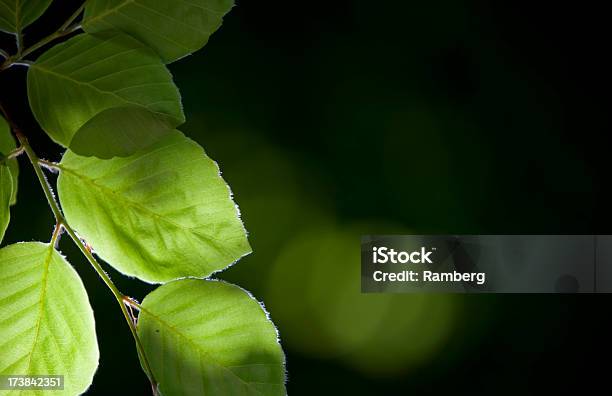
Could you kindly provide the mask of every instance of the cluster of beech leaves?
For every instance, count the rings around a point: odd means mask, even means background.
[[[176,129],[185,121],[179,92],[166,65],[202,48],[233,6],[232,0],[87,0],[76,33],[65,41],[44,46],[27,60],[27,93],[33,116],[50,138],[66,149],[61,162],[43,167],[27,151],[33,166],[57,170],[57,193],[62,214],[57,226],[73,232],[86,248],[123,274],[160,286],[135,307],[139,312],[134,333],[143,353],[138,356],[158,395],[285,395],[284,357],[275,328],[259,303],[240,287],[207,278],[251,252],[247,236],[231,194],[215,162],[206,155],[203,148]],[[75,395],[85,392],[93,381],[99,357],[94,317],[85,289],[77,273],[57,249],[54,238],[51,242],[21,242],[0,249],[0,375],[64,375],[64,390],[52,394]],[[13,123],[0,117],[0,241],[9,225],[11,206],[17,203],[18,157],[28,140],[16,139]],[[0,0],[0,31],[22,38],[25,29],[44,13],[53,0]]]

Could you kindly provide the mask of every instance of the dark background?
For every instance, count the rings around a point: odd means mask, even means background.
[[[292,395],[335,394],[544,394],[585,393],[588,387],[609,384],[611,298],[606,295],[505,295],[376,296],[359,294],[359,235],[378,233],[575,234],[610,233],[610,113],[609,14],[598,3],[433,1],[429,2],[382,1],[240,1],[204,50],[169,66],[182,93],[188,122],[181,129],[204,146],[210,156],[218,161],[240,207],[255,252],[219,276],[243,286],[265,303],[278,327],[288,363],[288,392]],[[84,279],[96,317],[102,361],[88,395],[149,394],[146,377],[141,373],[129,332],[112,297],[66,237],[59,246]],[[49,240],[54,222],[28,163],[21,158],[20,194],[4,244],[22,240]],[[24,67],[14,67],[0,74],[0,99],[16,115],[38,154],[59,161],[61,150],[38,129],[27,108]],[[56,0],[46,16],[26,31],[26,44],[51,33],[80,3]],[[141,300],[152,287],[124,277],[105,266],[122,291]],[[0,47],[12,51],[13,39],[3,34]]]

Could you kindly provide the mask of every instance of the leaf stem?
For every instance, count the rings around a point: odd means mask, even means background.
[[[22,52],[24,44],[23,41],[23,34],[21,28],[22,27],[17,27],[16,40],[17,53],[17,57],[21,57]]]
[[[58,31],[66,31],[71,24],[75,21],[84,10],[85,6],[85,2],[64,22],[64,23],[59,29]]]
[[[60,170],[60,166],[58,163],[50,161],[43,159],[39,159],[38,161],[40,165],[41,165],[47,168],[55,171],[59,171]]]
[[[8,59],[10,56],[8,52],[0,48],[0,56],[5,57],[3,58]]]
[[[8,153],[7,155],[3,156],[0,153],[0,163],[4,163],[8,160],[13,159],[17,157],[23,153],[25,151],[23,146],[21,146],[17,148]]]
[[[142,309],[141,305],[136,301],[131,298],[126,296],[125,298],[124,296],[124,302],[128,305],[134,308],[139,311],[143,310]]]
[[[51,239],[50,244],[55,249],[56,249],[63,229],[63,227],[61,223],[56,223]]]
[[[62,228],[65,230],[110,290],[116,299],[127,322],[136,344],[137,352],[145,368],[145,372],[149,379],[154,390],[157,383],[154,377],[139,337],[138,336],[136,326],[131,315],[129,313],[125,304],[127,298],[120,292],[111,279],[94,257],[89,246],[84,242],[70,226],[63,215],[59,206],[54,196],[53,191],[46,178],[42,170],[41,165],[53,164],[48,161],[40,160],[29,144],[28,140],[14,124],[9,121],[15,134],[28,157],[35,171],[56,220],[56,227],[52,239],[52,243],[56,243]],[[59,168],[55,163],[53,166]]]

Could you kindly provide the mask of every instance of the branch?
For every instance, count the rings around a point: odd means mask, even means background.
[[[20,30],[18,31],[17,38],[17,53],[15,56],[11,56],[5,51],[2,50],[2,54],[5,59],[4,63],[0,67],[0,71],[7,69],[13,65],[23,65],[28,66],[32,63],[26,61],[22,62],[25,57],[48,44],[57,39],[63,37],[81,29],[80,23],[73,23],[82,13],[85,7],[85,2],[62,24],[58,30],[29,47],[25,49],[23,47],[23,38]]]
[[[55,199],[53,191],[41,168],[38,164],[38,158],[31,147],[26,137],[17,129],[13,129],[15,134],[25,151],[27,156],[32,164],[37,177],[45,194],[46,198],[55,218],[57,224],[63,225],[68,228],[64,217],[58,204]]]
[[[25,57],[55,40],[70,34],[80,29],[81,28],[80,24],[69,27],[64,30],[59,30],[44,38],[30,47],[24,50],[20,57],[17,58],[16,61],[22,60]]]
[[[87,259],[92,266],[103,280],[114,295],[119,304],[124,317],[128,323],[131,332],[136,343],[137,351],[145,367],[145,372],[154,388],[157,383],[155,380],[143,347],[137,333],[136,325],[128,311],[124,302],[126,298],[116,287],[106,272],[104,271],[91,252],[88,246],[82,241],[71,227],[64,223],[64,227],[69,235]]]
[[[145,368],[145,372],[149,379],[153,388],[156,389],[157,382],[155,380],[143,347],[137,333],[136,325],[128,311],[125,303],[127,300],[132,301],[121,293],[101,266],[94,257],[89,247],[77,234],[70,226],[66,220],[55,198],[53,190],[44,174],[42,167],[46,167],[52,164],[54,168],[61,169],[61,165],[40,159],[31,147],[27,138],[8,114],[5,108],[0,103],[0,110],[3,114],[21,145],[21,149],[25,152],[32,165],[50,207],[54,215],[56,222],[56,226],[51,241],[55,245],[63,228],[78,247],[89,262],[110,290],[119,304],[122,312],[127,322],[136,344],[137,352]]]

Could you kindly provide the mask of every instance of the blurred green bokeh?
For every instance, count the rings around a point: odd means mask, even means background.
[[[341,229],[318,227],[305,232],[287,243],[277,258],[268,280],[268,286],[264,296],[269,308],[278,318],[278,324],[283,330],[286,343],[308,355],[338,358],[368,374],[383,375],[395,374],[415,364],[425,364],[435,357],[453,329],[458,306],[451,296],[382,294],[376,295],[360,293],[360,251],[355,248],[359,229]]]

